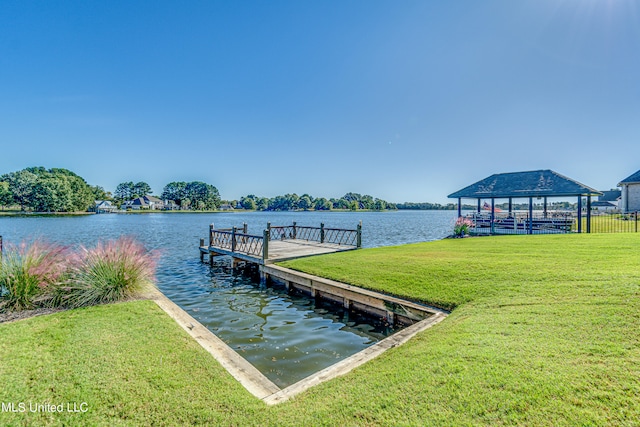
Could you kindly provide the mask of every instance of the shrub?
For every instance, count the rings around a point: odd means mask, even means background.
[[[36,308],[45,305],[51,294],[51,289],[65,280],[69,256],[68,248],[41,241],[36,241],[29,245],[23,243],[17,247],[8,247],[0,261],[0,311],[11,311]]]
[[[104,243],[98,243],[96,247],[91,249],[80,247],[78,259],[70,265],[68,280],[64,286],[59,287],[55,303],[73,307],[78,307],[113,302],[139,295],[154,283],[154,278],[156,263],[156,254],[148,252],[142,244],[129,237],[122,237],[117,240]]]
[[[469,230],[472,225],[473,225],[472,221],[468,219],[463,217],[459,217],[456,221],[454,225],[454,236],[458,237],[462,237],[466,234],[469,234]]]

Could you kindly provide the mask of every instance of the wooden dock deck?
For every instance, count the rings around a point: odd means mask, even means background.
[[[210,262],[215,256],[227,255],[239,260],[262,265],[304,257],[357,249],[361,247],[361,223],[354,230],[331,228],[326,228],[323,223],[318,227],[298,226],[295,222],[290,226],[272,226],[268,224],[262,236],[248,234],[246,224],[241,227],[234,227],[230,229],[216,229],[212,223],[209,232],[209,244],[205,245],[205,239],[201,239],[199,248],[201,260],[208,254]]]

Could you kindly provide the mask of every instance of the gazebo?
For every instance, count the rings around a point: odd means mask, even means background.
[[[535,227],[533,216],[533,199],[544,199],[543,205],[544,213],[543,218],[537,224],[546,224],[548,229],[562,230],[567,228],[547,218],[547,201],[548,197],[563,198],[577,197],[578,205],[578,220],[577,224],[578,232],[582,232],[582,198],[586,196],[587,210],[586,232],[590,232],[591,220],[591,196],[601,195],[603,193],[551,170],[538,170],[534,171],[495,174],[490,176],[449,195],[448,197],[458,199],[458,217],[462,217],[462,199],[476,199],[478,215],[482,211],[481,199],[491,199],[490,215],[487,219],[487,224],[492,234],[498,224],[500,228],[518,230],[517,218],[512,213],[513,199],[528,199],[528,218],[520,224],[522,231],[532,235]],[[509,215],[497,223],[495,201],[497,199],[508,199]]]

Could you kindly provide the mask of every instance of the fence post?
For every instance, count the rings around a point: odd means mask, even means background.
[[[294,221],[293,224],[293,232],[292,239],[294,239],[295,240],[297,236],[296,221]]]
[[[320,228],[320,243],[324,243],[325,236],[324,223],[321,223]]]
[[[586,231],[587,233],[591,233],[591,195],[587,196],[587,213],[586,220],[587,222],[586,227]]]
[[[357,247],[358,249],[362,247],[362,221],[359,221],[359,223],[357,227]]]
[[[237,227],[232,227],[232,237],[231,248],[232,252],[235,252],[236,246],[236,235]]]
[[[635,231],[637,234],[638,230],[638,212],[637,210],[634,214],[635,224]],[[1,256],[2,239],[0,235],[0,254]]]
[[[214,238],[213,239],[214,233],[214,224],[212,223],[210,224],[209,237],[209,246],[213,246],[213,242]]]
[[[264,265],[269,256],[268,250],[268,246],[270,238],[270,230],[266,228],[263,232],[263,263]]]

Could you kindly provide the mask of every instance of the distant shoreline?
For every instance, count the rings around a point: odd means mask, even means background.
[[[200,214],[223,213],[237,213],[260,212],[271,212],[275,213],[282,212],[318,212],[329,213],[334,212],[338,213],[351,212],[397,212],[401,210],[384,210],[360,209],[353,211],[348,209],[314,210],[278,211],[266,211],[233,209],[235,210],[135,210],[123,211],[119,210],[109,213],[81,212],[31,212],[12,210],[0,211],[0,217],[4,216],[27,217],[60,216],[78,216],[116,214],[131,214],[135,215],[142,214]],[[401,209],[404,210],[442,210],[444,209]]]

